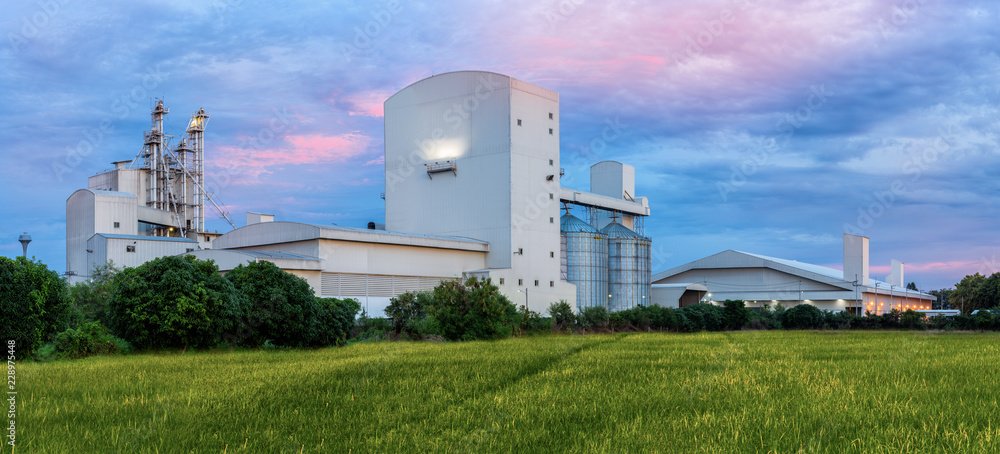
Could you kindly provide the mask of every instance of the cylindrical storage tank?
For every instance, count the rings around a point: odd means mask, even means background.
[[[612,222],[600,230],[608,236],[608,286],[609,302],[607,307],[609,311],[617,311],[635,308],[640,305],[646,306],[650,305],[651,279],[651,239],[640,235],[617,222]]]
[[[561,217],[561,235],[565,245],[566,269],[567,281],[576,285],[577,289],[576,308],[581,310],[591,307],[606,307],[608,298],[607,281],[607,262],[608,256],[607,245],[607,236],[589,224],[570,214],[566,214]]]

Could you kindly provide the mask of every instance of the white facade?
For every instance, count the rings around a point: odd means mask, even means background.
[[[931,309],[934,296],[907,289],[870,278],[867,283],[855,286],[853,277],[845,280],[843,271],[826,267],[732,250],[729,250],[653,275],[654,303],[672,307],[673,301],[657,301],[656,284],[674,284],[695,283],[704,285],[707,292],[702,299],[703,302],[716,303],[727,300],[744,300],[749,307],[773,306],[779,303],[787,308],[800,304],[811,304],[823,310],[847,311],[862,315],[867,311],[879,314],[895,309]]]
[[[386,229],[396,231],[467,237],[487,242],[490,246],[484,267],[476,274],[490,277],[510,300],[521,306],[527,299],[529,308],[543,313],[554,300],[575,301],[575,286],[560,279],[559,178],[559,97],[556,93],[494,72],[464,71],[433,76],[406,87],[385,101]]]
[[[98,233],[107,233],[129,235],[136,235],[138,226],[137,207],[137,196],[122,192],[85,189],[75,191],[67,200],[66,205],[67,218],[66,223],[66,272],[71,282],[77,282],[86,278],[92,270],[94,261],[91,256],[93,249],[88,246],[88,242]],[[106,261],[98,264],[104,265]]]
[[[357,298],[371,316],[381,316],[391,297],[408,291],[431,290],[443,280],[463,279],[465,271],[483,269],[490,245],[486,242],[464,238],[429,235],[406,234],[386,231],[288,222],[262,222],[237,229],[217,238],[214,249],[194,252],[198,259],[213,259],[224,273],[243,263],[260,260],[271,261],[281,268],[306,280],[318,297]]]
[[[265,260],[306,279],[320,297],[358,298],[372,315],[380,315],[390,298],[406,291],[431,289],[444,279],[460,279],[467,276],[489,277],[513,303],[543,314],[554,301],[576,302],[576,286],[561,275],[560,202],[584,206],[591,210],[610,210],[630,228],[635,228],[634,218],[650,214],[647,199],[634,196],[635,168],[608,160],[592,168],[592,193],[560,188],[559,94],[494,72],[462,71],[429,77],[403,89],[385,101],[385,223],[382,229],[360,229],[274,221],[272,215],[248,213],[246,226],[213,239],[207,232],[196,232],[198,241],[150,243],[115,235],[149,235],[174,236],[192,229],[185,221],[193,217],[158,207],[151,194],[161,194],[169,179],[153,178],[154,168],[128,169],[129,161],[116,162],[114,170],[89,178],[90,189],[78,191],[67,202],[67,268],[83,277],[99,259],[117,257],[120,241],[130,240],[152,254],[167,251],[215,260],[223,272],[252,261]],[[142,155],[147,161],[162,154],[162,104],[158,104]],[[186,184],[178,187],[181,195],[197,192]],[[130,251],[128,266],[134,257],[156,258]],[[103,251],[82,253],[90,245]]]

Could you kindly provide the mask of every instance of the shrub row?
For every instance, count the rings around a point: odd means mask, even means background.
[[[316,298],[307,282],[280,269],[272,263],[263,261],[238,266],[223,277],[213,262],[196,260],[193,256],[159,258],[134,268],[127,268],[115,276],[114,288],[107,303],[113,331],[138,348],[201,348],[227,345],[257,347],[266,344],[287,347],[311,347],[343,344],[350,333],[360,304],[353,300],[339,300],[331,298]]]

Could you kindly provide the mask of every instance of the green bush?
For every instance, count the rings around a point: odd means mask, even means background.
[[[569,327],[572,327],[575,322],[576,318],[572,308],[565,300],[561,300],[561,301],[553,303],[548,307],[548,312],[551,318],[551,325],[553,330],[562,330]]]
[[[424,291],[421,292],[411,291],[399,295],[390,299],[390,304],[384,311],[391,323],[396,335],[400,335],[411,325],[426,317],[434,298],[432,293]],[[406,333],[412,337],[416,333],[408,331]]]
[[[532,333],[546,331],[551,329],[550,320],[542,317],[536,312],[529,310],[526,306],[522,305],[518,308],[517,317],[517,323],[522,333]]]
[[[104,265],[96,267],[90,271],[90,279],[74,284],[69,289],[75,312],[74,326],[81,325],[95,320],[105,326],[110,326],[110,316],[107,305],[111,294],[114,288],[114,276],[121,270],[114,266],[113,262],[110,261]]]
[[[300,347],[315,344],[315,337],[322,335],[310,331],[318,315],[314,293],[306,281],[279,268],[273,263],[266,261],[258,261],[238,266],[224,276],[245,299],[248,309],[227,341],[233,345],[260,346],[267,340],[278,346]]]
[[[428,314],[434,317],[440,328],[441,335],[448,340],[496,339],[512,335],[513,319],[517,308],[503,295],[499,292],[499,288],[489,279],[480,279],[473,277],[464,282],[444,281],[433,290],[433,305],[428,309]]]
[[[68,328],[72,309],[70,296],[65,281],[41,262],[19,257],[15,259],[0,256],[0,337],[5,343],[11,340],[15,342],[16,356],[20,358],[31,357],[41,345],[50,340],[58,333]]]
[[[823,328],[840,330],[845,329],[850,329],[857,324],[855,321],[858,317],[848,312],[843,311],[839,312],[825,311],[823,313],[824,319],[823,324]]]
[[[750,319],[750,311],[746,309],[745,302],[741,300],[727,300],[724,301],[724,309],[723,313],[724,317],[724,329],[729,330],[740,330],[746,325],[747,325]]]
[[[824,321],[824,313],[818,308],[810,304],[799,304],[785,311],[781,315],[781,322],[784,329],[819,329],[823,327]]]
[[[442,336],[441,328],[436,319],[432,315],[427,315],[422,318],[409,320],[403,332],[411,339],[416,340],[422,340],[427,338],[430,336]]]
[[[170,256],[158,258],[134,268],[126,268],[115,276],[114,289],[108,302],[108,308],[114,332],[138,348],[212,347],[220,344],[224,334],[236,328],[239,321],[244,319],[246,312],[245,301],[230,281],[222,277],[212,261],[200,261],[189,255],[184,257]]]
[[[607,327],[609,319],[609,314],[606,308],[602,307],[587,307],[577,315],[577,324],[584,329],[602,329]]]
[[[126,341],[112,335],[105,326],[96,321],[86,323],[75,329],[69,329],[57,335],[54,342],[54,356],[61,358],[74,359],[97,355],[109,355],[127,353],[131,349]]]
[[[313,298],[314,303],[312,311],[313,315],[309,321],[307,330],[308,334],[303,339],[302,346],[324,346],[343,345],[353,331],[356,316],[360,310],[360,304],[357,300],[351,299],[321,298]]]
[[[681,331],[690,332],[706,330],[707,331],[719,331],[724,329],[725,325],[724,308],[710,304],[698,303],[684,307],[679,310],[685,317],[683,325],[678,329]]]
[[[906,329],[926,329],[925,318],[925,314],[916,312],[911,309],[909,309],[901,314],[900,321],[900,327]]]

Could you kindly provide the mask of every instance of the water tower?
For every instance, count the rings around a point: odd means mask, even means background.
[[[25,232],[25,233],[19,236],[19,241],[22,245],[23,249],[23,255],[26,259],[26,255],[28,244],[32,241],[31,236],[26,233],[28,232]]]

